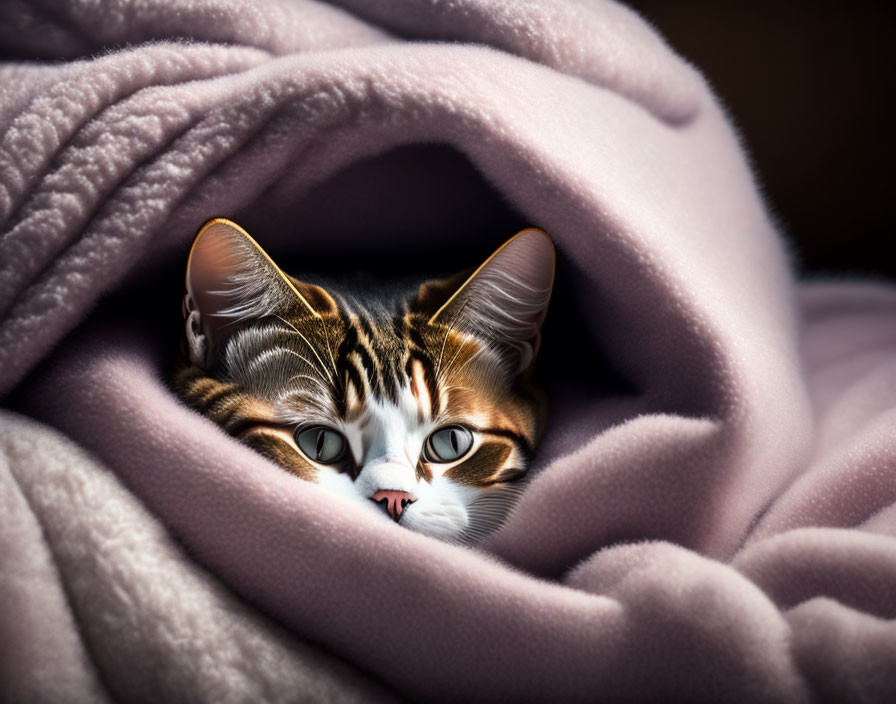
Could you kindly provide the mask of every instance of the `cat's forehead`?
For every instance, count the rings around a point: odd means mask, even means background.
[[[231,381],[268,402],[285,404],[287,410],[313,419],[355,421],[380,404],[391,404],[413,413],[420,422],[450,413],[472,413],[480,410],[485,400],[506,387],[500,357],[488,342],[468,333],[452,329],[450,325],[429,325],[422,316],[404,312],[391,316],[377,316],[346,310],[339,315],[317,320],[275,316],[252,325],[232,336],[225,353],[225,366]],[[409,408],[409,399],[413,399],[413,409]]]
[[[321,328],[312,343],[331,371],[327,373],[330,383],[333,413],[350,422],[383,408],[394,408],[421,424],[447,415],[474,412],[488,394],[505,387],[500,358],[487,341],[446,326],[430,326],[422,317],[407,313],[388,317],[377,317],[351,312]],[[307,364],[307,360],[294,356],[290,363],[297,365]],[[292,343],[301,347],[309,346],[300,338]]]

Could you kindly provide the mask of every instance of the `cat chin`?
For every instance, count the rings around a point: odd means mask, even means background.
[[[407,509],[407,514],[402,520],[402,524],[409,529],[447,542],[467,542],[462,538],[469,524],[467,509],[470,491],[468,487],[464,487],[441,477],[435,477],[431,483],[419,482],[417,488],[418,500]]]
[[[418,501],[406,508],[400,524],[405,528],[443,541],[464,544],[474,542],[485,533],[483,521],[472,520],[468,506],[479,506],[478,514],[482,513],[482,498],[495,492],[462,485],[440,477],[435,477],[432,483],[420,482],[416,488]],[[357,486],[348,475],[332,470],[320,471],[316,484],[361,505],[365,511],[370,511],[385,520],[391,520],[384,511],[359,492]],[[491,527],[498,522],[497,517],[495,521],[485,522]]]
[[[466,511],[461,507],[457,507],[461,510],[455,510],[451,507],[438,506],[435,510],[428,510],[422,509],[408,512],[407,516],[402,520],[402,524],[410,530],[447,542],[461,543],[465,541],[462,539],[466,526]]]

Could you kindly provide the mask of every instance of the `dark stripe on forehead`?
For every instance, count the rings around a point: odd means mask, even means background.
[[[430,414],[433,418],[439,413],[440,395],[438,391],[438,382],[434,364],[431,358],[425,341],[418,327],[413,324],[414,318],[410,322],[405,319],[405,325],[413,346],[405,370],[410,379],[412,366],[415,360],[421,363],[430,400]]]
[[[406,325],[406,326],[410,339],[417,348],[422,352],[426,350],[427,346],[418,328],[413,325]]]
[[[435,418],[438,414],[439,399],[433,363],[426,354],[415,349],[410,352],[405,367],[405,373],[409,380],[413,378],[413,365],[416,360],[421,364],[430,402],[430,417]]]
[[[382,392],[382,384],[378,370],[366,347],[362,344],[358,344],[355,349],[357,355],[367,376],[372,394],[376,395]]]
[[[360,401],[363,401],[365,397],[365,389],[362,374],[362,370],[357,365],[353,356],[345,362],[345,369],[348,380],[354,387]]]
[[[354,383],[356,391],[359,395],[363,394],[363,383],[360,378],[360,374],[354,364],[349,360],[349,356],[357,345],[358,339],[357,329],[347,317],[342,317],[343,329],[343,338],[337,350],[335,363],[336,371],[336,377],[331,391],[334,404],[340,416],[345,417],[347,411],[346,402],[347,386],[349,382]]]
[[[380,353],[377,356],[380,362],[380,368],[382,371],[382,381],[383,395],[393,403],[398,403],[398,392],[399,386],[398,377],[398,373],[395,368],[395,360]]]
[[[393,359],[381,360],[383,372],[383,382],[385,394],[391,402],[397,404],[398,400],[398,391],[400,386],[396,367]]]
[[[401,317],[395,317],[392,322],[393,330],[395,335],[400,341],[404,341],[406,334],[406,325],[405,320]]]
[[[358,318],[362,329],[367,338],[372,341],[374,338],[374,332],[370,321],[366,315],[359,313]]]
[[[351,351],[357,346],[359,339],[358,334],[358,330],[348,317],[342,319],[343,327],[343,338],[338,349],[337,354],[338,359],[345,359]]]

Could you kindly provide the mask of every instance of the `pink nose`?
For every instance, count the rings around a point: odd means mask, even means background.
[[[395,522],[399,522],[404,508],[417,500],[412,496],[409,492],[390,490],[379,490],[372,495],[371,500],[383,506]]]

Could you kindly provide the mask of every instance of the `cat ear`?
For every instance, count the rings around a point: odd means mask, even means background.
[[[504,351],[514,372],[518,374],[530,367],[540,346],[540,328],[545,318],[553,284],[556,254],[551,238],[541,230],[530,228],[518,233],[494,253],[471,275],[464,275],[422,286],[418,294],[418,304],[425,307],[440,298],[444,301],[428,320],[430,324],[450,324],[491,340]],[[453,291],[445,297],[446,290]]]
[[[241,322],[277,313],[318,318],[335,311],[336,304],[326,291],[320,287],[299,282],[286,275],[242,228],[227,219],[219,218],[209,221],[201,228],[192,246],[187,265],[184,310],[188,346],[191,362],[207,369],[211,367],[221,344],[238,329]]]

